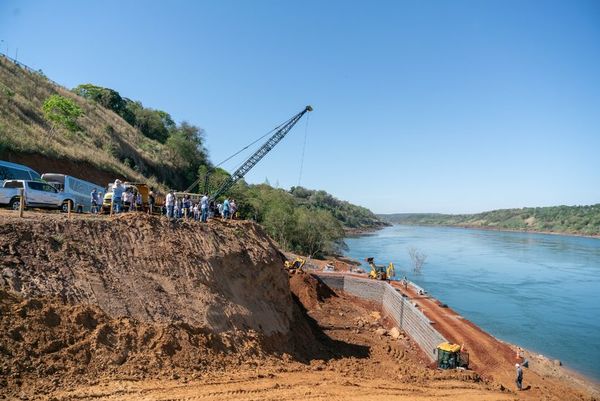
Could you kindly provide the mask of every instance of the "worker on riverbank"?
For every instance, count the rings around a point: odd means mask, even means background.
[[[516,380],[515,380],[518,391],[521,391],[522,389],[523,370],[522,369],[519,363],[518,363],[515,365],[516,369]]]

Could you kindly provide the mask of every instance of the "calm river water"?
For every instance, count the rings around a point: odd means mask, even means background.
[[[382,230],[372,235],[345,239],[349,247],[347,256],[360,260],[373,256],[377,264],[386,264],[391,261],[396,265],[397,278],[407,275],[410,280],[425,288],[430,294],[442,301],[496,337],[562,361],[565,365],[595,379],[600,381],[600,239],[537,234],[490,231],[456,228],[408,226],[395,225]],[[413,274],[407,250],[412,246],[428,256],[420,275]]]

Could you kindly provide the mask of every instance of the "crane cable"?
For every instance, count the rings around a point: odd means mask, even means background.
[[[303,146],[301,154],[300,167],[298,182],[298,186],[302,185],[301,184],[301,181],[303,170],[304,159],[307,140],[308,127],[309,125],[310,114],[308,114],[306,120],[305,128],[305,132]]]
[[[205,176],[209,174],[210,170],[218,167],[225,163],[253,145],[262,139],[271,134],[290,121],[290,118],[277,126],[254,141],[244,147],[232,155],[228,157],[208,170]],[[198,179],[185,191],[187,192],[191,191],[196,185],[198,185],[202,178],[198,176]]]
[[[258,138],[235,153],[227,158],[216,165],[213,167],[218,167],[220,166],[234,157],[238,155],[267,136],[271,134],[275,131],[277,130],[289,121],[290,120],[286,120],[286,121],[280,124],[274,128],[270,131],[266,133],[262,136]]]

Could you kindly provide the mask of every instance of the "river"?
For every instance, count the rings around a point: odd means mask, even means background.
[[[600,239],[542,234],[493,231],[457,228],[394,225],[370,235],[345,239],[348,246],[347,256],[360,260],[373,256],[377,264],[395,263],[397,279],[406,274],[410,280],[423,287],[433,296],[448,305],[495,337],[562,361],[566,366],[596,380],[600,380]],[[411,246],[428,256],[420,274],[413,273],[408,250]]]

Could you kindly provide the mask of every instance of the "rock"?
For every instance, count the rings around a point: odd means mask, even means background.
[[[562,366],[562,362],[560,360],[556,359],[555,358],[552,362],[554,366]]]
[[[393,327],[388,333],[393,339],[397,339],[401,336],[401,332],[400,331],[397,327]]]
[[[386,334],[387,332],[387,330],[383,328],[378,328],[380,329],[375,330],[375,334],[380,335],[378,336],[382,336]]]

